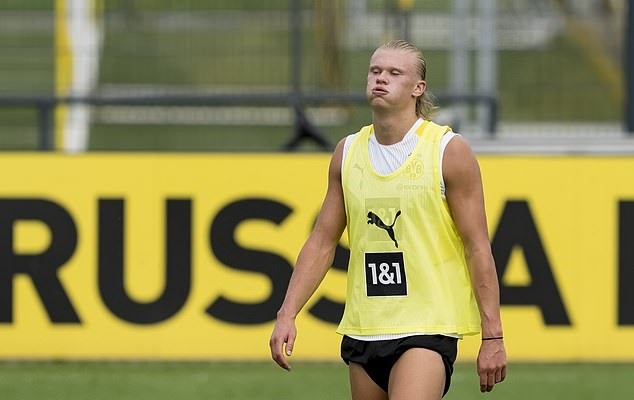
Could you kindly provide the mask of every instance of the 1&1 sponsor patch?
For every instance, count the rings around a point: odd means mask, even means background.
[[[368,297],[381,296],[407,296],[407,283],[403,252],[384,252],[382,253],[365,253],[365,262],[366,292]]]

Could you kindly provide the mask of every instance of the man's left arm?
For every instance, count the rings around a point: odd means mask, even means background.
[[[487,392],[492,390],[494,385],[504,380],[506,375],[506,353],[503,341],[503,332],[500,314],[499,284],[489,240],[481,176],[477,160],[466,141],[460,136],[455,136],[447,145],[443,159],[443,177],[446,188],[446,196],[454,221],[463,241],[472,284],[480,312],[482,328],[482,341],[477,362],[478,374],[480,378],[480,391]]]

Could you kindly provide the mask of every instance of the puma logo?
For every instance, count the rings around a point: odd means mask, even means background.
[[[367,215],[368,219],[367,224],[373,224],[379,228],[384,229],[392,240],[394,241],[396,247],[398,248],[398,243],[395,237],[395,233],[393,228],[395,224],[397,219],[400,215],[402,211],[398,210],[394,218],[394,222],[390,225],[386,225],[379,216],[370,211]]]

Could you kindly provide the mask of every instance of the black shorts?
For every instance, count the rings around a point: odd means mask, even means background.
[[[399,339],[372,341],[360,341],[344,335],[341,345],[341,356],[346,364],[353,362],[361,365],[373,381],[386,392],[388,391],[389,376],[393,366],[401,355],[411,348],[423,348],[435,351],[441,355],[444,364],[446,375],[443,397],[449,390],[453,368],[457,355],[457,338],[440,335],[417,335]]]

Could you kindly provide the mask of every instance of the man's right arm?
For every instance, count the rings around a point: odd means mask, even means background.
[[[321,283],[333,261],[335,250],[346,224],[346,219],[343,192],[341,181],[341,170],[344,139],[338,143],[331,159],[328,176],[328,189],[314,228],[299,254],[286,294],[283,304],[277,314],[277,319],[269,343],[273,360],[284,369],[290,370],[290,366],[285,357],[291,355],[296,336],[295,319],[297,315]]]

